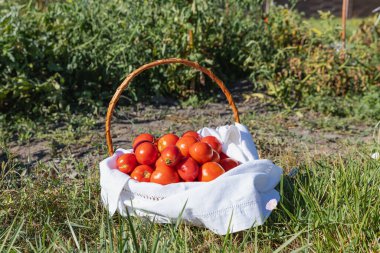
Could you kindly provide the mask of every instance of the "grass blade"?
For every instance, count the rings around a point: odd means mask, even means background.
[[[295,253],[303,251],[311,246],[313,244],[307,244],[303,246],[302,246],[299,248],[292,251],[291,252],[291,253]]]
[[[80,246],[74,231],[69,220],[67,218],[67,223],[69,227],[71,233],[75,244],[79,252],[81,251]]]
[[[0,252],[3,252],[3,250],[10,234],[15,223],[17,216],[13,221],[11,225],[8,229],[8,230],[5,235],[5,238],[2,239],[3,236],[0,237],[0,239],[4,240],[3,241],[3,242],[0,248]]]
[[[178,217],[177,218],[175,226],[175,230],[177,230],[179,225],[180,225],[182,218],[183,213],[186,207],[188,201],[187,199]]]
[[[133,240],[133,244],[135,248],[136,252],[139,252],[139,245],[137,239],[136,232],[132,222],[131,217],[129,213],[128,208],[126,208],[127,214],[127,218],[130,230],[131,230],[132,238]]]
[[[300,235],[304,232],[305,229],[302,230],[295,234],[289,239],[285,242],[278,248],[274,251],[273,252],[273,253],[277,253],[282,251],[284,249],[293,241]]]
[[[108,238],[109,244],[109,250],[110,252],[114,252],[113,245],[114,241],[113,243],[113,235],[112,231],[113,227],[111,224],[112,218],[108,216],[106,218],[107,224],[107,228],[109,239]]]
[[[7,253],[9,253],[11,250],[13,246],[13,245],[18,237],[18,235],[19,235],[24,224],[24,220],[22,220],[21,224],[17,227],[16,231],[12,238],[8,248]]]
[[[238,252],[242,252],[243,250],[243,248],[248,239],[249,236],[253,228],[255,227],[257,231],[257,226],[255,226],[256,220],[245,234],[245,236],[244,236],[242,241],[238,249]]]
[[[1,237],[3,237],[3,234],[0,238],[1,239],[3,240],[3,242],[0,248],[0,252],[5,252],[3,251],[8,240],[8,238],[10,235],[10,234],[12,231],[17,219],[17,216],[16,216],[13,221],[10,227],[9,227],[7,232],[6,233],[4,238]]]
[[[156,237],[155,238],[151,252],[152,253],[158,252],[157,251],[158,243],[160,239],[160,233],[158,230],[158,233]]]
[[[230,239],[231,238],[230,229],[232,223],[233,211],[232,212],[230,218],[228,227],[227,232],[224,238],[222,252],[225,252],[225,247],[226,249],[228,239]]]

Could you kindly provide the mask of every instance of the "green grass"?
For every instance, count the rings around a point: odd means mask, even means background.
[[[380,252],[380,201],[378,201],[380,180],[380,162],[369,157],[374,148],[378,148],[377,144],[363,145],[342,144],[340,152],[316,156],[306,149],[302,151],[291,143],[286,144],[292,137],[283,130],[285,124],[293,123],[295,114],[284,112],[262,115],[243,112],[243,121],[250,129],[258,134],[255,138],[262,154],[272,159],[286,171],[278,187],[282,197],[280,204],[263,226],[251,228],[247,231],[221,236],[216,235],[206,229],[194,227],[180,223],[171,225],[159,225],[134,217],[124,218],[117,215],[110,217],[100,203],[100,194],[98,162],[106,156],[103,138],[95,139],[93,145],[98,147],[91,155],[78,158],[68,152],[48,162],[38,162],[33,166],[15,157],[9,152],[6,139],[2,138],[1,147],[6,150],[0,172],[0,252],[97,252],[252,252],[278,252],[282,251],[309,252]],[[40,139],[55,139],[69,145],[83,145],[94,123],[94,119],[76,116],[68,125],[57,130],[41,129]],[[316,121],[298,119],[297,123],[327,132],[340,131],[342,125],[354,124],[355,119],[342,119],[329,117],[317,117]],[[299,173],[289,177],[288,172],[296,166]],[[24,130],[30,127],[38,128],[38,124],[29,123]],[[83,140],[77,140],[76,136],[83,136]]]
[[[263,226],[239,233],[225,236],[217,236],[206,230],[185,225],[158,225],[135,218],[125,219],[117,215],[111,219],[99,203],[99,175],[96,168],[77,165],[80,176],[74,179],[50,165],[39,164],[33,176],[25,176],[17,163],[11,160],[2,165],[1,187],[2,191],[1,199],[2,209],[0,220],[3,225],[0,230],[1,246],[4,251],[23,251],[27,249],[37,252],[46,251],[72,251],[76,249],[80,251],[129,252],[133,251],[148,252],[177,252],[194,251],[198,252],[217,251],[237,252],[246,251],[269,252],[282,247],[288,250],[305,249],[320,252],[335,252],[339,251],[366,252],[380,250],[379,246],[380,202],[378,201],[380,178],[378,171],[380,163],[359,152],[354,152],[350,158],[335,156],[314,162],[310,158],[300,165],[298,176],[293,177],[285,176],[279,186],[282,197],[280,206]]]

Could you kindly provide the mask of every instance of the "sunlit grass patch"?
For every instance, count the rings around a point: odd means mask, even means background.
[[[363,150],[359,151],[351,150],[350,155],[343,157],[338,154],[323,157],[316,160],[306,154],[301,154],[305,159],[298,164],[297,173],[290,176],[286,173],[278,187],[282,197],[279,205],[264,225],[247,231],[225,236],[218,236],[207,230],[182,224],[177,227],[173,225],[160,225],[138,218],[131,217],[127,219],[117,215],[111,218],[100,203],[99,188],[99,174],[96,166],[85,168],[78,163],[73,166],[78,176],[71,177],[63,164],[39,163],[33,168],[33,173],[24,173],[22,165],[15,159],[11,157],[1,165],[0,187],[2,192],[0,196],[1,209],[0,216],[0,237],[2,241],[1,247],[6,250],[59,251],[99,251],[106,252],[125,251],[178,252],[193,251],[198,252],[213,251],[240,252],[244,251],[271,252],[277,249],[309,249],[319,252],[353,251],[358,252],[379,251],[378,241],[380,216],[379,212],[380,204],[378,200],[380,180],[380,162],[370,158]]]

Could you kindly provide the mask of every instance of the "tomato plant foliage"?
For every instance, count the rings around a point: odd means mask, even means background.
[[[321,34],[307,26],[300,15],[291,10],[281,7],[271,8],[267,21],[263,21],[262,0],[162,1],[152,1],[112,0],[108,1],[80,0],[75,1],[50,1],[44,6],[35,5],[33,1],[5,1],[0,3],[0,111],[5,112],[20,111],[24,113],[33,113],[48,109],[59,110],[73,104],[95,108],[107,104],[116,88],[127,74],[143,64],[162,58],[179,57],[197,61],[202,65],[212,69],[227,85],[238,79],[249,79],[259,89],[286,106],[294,106],[307,100],[308,96],[316,94],[323,97],[345,96],[351,92],[360,93],[368,90],[368,86],[379,84],[380,76],[377,66],[380,60],[378,56],[380,28],[366,21],[348,41],[353,44],[343,61],[335,45],[339,42],[339,29],[332,29]],[[138,76],[125,94],[128,101],[163,101],[164,97],[183,98],[197,94],[207,94],[210,90],[209,80],[198,72],[180,65],[160,66]]]
[[[1,5],[0,36],[0,75],[3,84],[0,88],[0,108],[4,110],[23,108],[26,104],[63,106],[71,102],[85,104],[94,101],[108,101],[111,94],[129,72],[143,64],[158,59],[172,57],[181,57],[200,62],[204,66],[214,68],[223,77],[238,72],[230,70],[238,69],[237,54],[240,41],[249,31],[253,32],[258,24],[247,21],[259,15],[254,4],[251,8],[245,1],[212,1],[208,3],[201,1],[103,1],[81,0],[66,2],[51,2],[41,11],[33,5]],[[143,101],[147,98],[166,95],[177,96],[185,96],[192,91],[202,89],[204,78],[197,72],[182,66],[172,65],[150,70],[138,77],[127,94],[130,99]],[[238,24],[239,18],[242,23]]]

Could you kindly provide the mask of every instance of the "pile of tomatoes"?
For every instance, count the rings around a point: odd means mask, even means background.
[[[133,153],[123,154],[117,158],[117,168],[122,172],[128,174],[134,179],[140,182],[151,182],[163,185],[181,182],[191,182],[195,181],[206,182],[213,180],[227,171],[239,165],[239,162],[229,157],[222,152],[222,144],[216,137],[212,136],[201,137],[196,131],[187,131],[180,137],[172,133],[166,134],[159,138],[156,138],[152,135],[147,133],[141,134],[134,139],[133,144]]]

